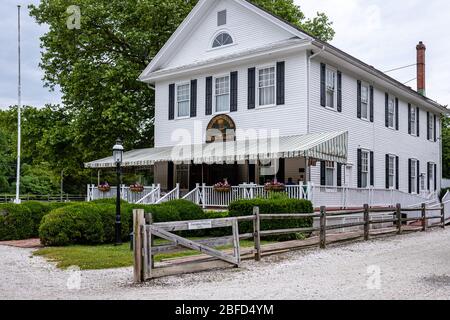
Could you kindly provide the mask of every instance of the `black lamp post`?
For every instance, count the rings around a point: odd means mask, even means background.
[[[116,164],[117,184],[116,208],[115,232],[115,244],[118,245],[122,244],[121,237],[121,215],[120,211],[121,201],[120,189],[121,183],[121,166],[123,159],[124,147],[123,149],[122,141],[118,138],[113,148],[113,158]]]

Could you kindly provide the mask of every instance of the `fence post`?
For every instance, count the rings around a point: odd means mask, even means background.
[[[321,249],[325,249],[326,247],[326,208],[327,207],[324,206],[320,207],[320,247]]]
[[[144,209],[133,209],[133,229],[134,237],[133,235],[134,247],[134,283],[140,283],[144,280],[143,277],[143,257],[142,253],[143,245],[141,230],[142,225],[146,226],[145,225],[144,214]]]
[[[365,204],[364,207],[364,240],[367,241],[369,240],[370,224],[370,223],[369,205]]]
[[[424,203],[422,203],[421,208],[422,225],[422,231],[426,231],[427,227],[426,212],[426,204]]]
[[[255,256],[255,261],[260,261],[261,259],[261,253],[260,232],[260,214],[259,207],[254,207],[253,209],[254,219],[253,223],[254,235]]]
[[[148,234],[149,238],[148,239],[149,244],[148,247],[148,260],[149,269],[148,271],[151,276],[151,274],[152,269],[154,269],[154,261],[152,253],[152,249],[154,245],[154,237],[150,229],[150,231]],[[153,223],[153,218],[152,213],[145,213],[145,221],[146,225],[152,225]]]
[[[443,202],[441,205],[441,220],[442,226],[441,226],[444,230],[445,228],[445,208]]]
[[[236,259],[236,267],[239,267],[241,262],[240,251],[240,242],[239,233],[238,220],[236,219],[234,219],[232,224],[233,240],[233,247],[234,255]]]
[[[402,219],[401,204],[398,203],[396,206],[396,212],[397,224],[398,232],[396,232],[400,235],[402,232]]]

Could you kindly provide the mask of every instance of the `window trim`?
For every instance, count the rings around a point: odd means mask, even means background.
[[[277,96],[277,68],[276,63],[270,63],[272,64],[268,64],[257,66],[256,69],[256,73],[255,77],[256,83],[255,85],[256,89],[256,94],[255,99],[256,109],[262,109],[274,107],[276,106]],[[274,86],[273,84],[274,92],[274,103],[272,104],[264,105],[260,105],[260,97],[259,93],[260,89],[259,84],[259,73],[260,71],[265,69],[269,69],[270,68],[274,68]]]
[[[428,141],[433,142],[435,141],[434,132],[435,132],[434,127],[435,124],[434,119],[434,114],[430,112],[429,111],[429,116],[427,120],[428,120],[427,129],[428,130],[427,134],[430,138],[429,137]]]
[[[427,165],[427,177],[428,181],[427,182],[429,183],[430,187],[428,191],[436,191],[434,187],[437,180],[436,179],[434,169],[436,165],[436,163],[432,162],[428,162]],[[430,181],[430,171],[431,173],[432,178]]]
[[[361,117],[360,119],[365,121],[369,121],[370,123],[370,103],[371,99],[370,94],[370,84],[366,82],[362,81],[361,82]],[[367,104],[366,102],[367,109],[366,118],[363,117],[363,105],[364,103],[362,97],[363,88],[366,87],[367,89]]]
[[[238,44],[234,35],[229,29],[225,28],[221,28],[221,29],[214,33],[211,39],[210,40],[209,47],[207,51],[207,52],[217,50],[234,46]],[[220,46],[216,47],[213,47],[214,43],[214,42],[219,35],[223,33],[225,33],[229,34],[233,42],[230,44]]]
[[[388,172],[389,170],[388,178],[390,178],[392,176],[392,186],[389,186],[389,190],[395,190],[396,188],[396,172],[398,169],[396,166],[396,161],[397,155],[392,154],[388,154],[389,158],[388,164],[390,165],[390,161],[392,160],[393,167],[392,170],[392,175],[390,174],[391,172],[390,167],[389,165]]]
[[[388,96],[388,128],[391,129],[396,130],[396,98],[394,95],[390,94]],[[392,100],[392,106],[393,110],[392,115],[392,127],[390,124],[390,103]]]
[[[417,191],[418,179],[421,178],[417,176],[418,166],[418,159],[412,158],[411,159],[411,176],[409,177],[411,186],[411,194],[420,194],[420,192],[418,189]],[[412,180],[414,176],[414,181],[412,181]]]
[[[326,162],[325,163],[325,187],[331,187],[335,186],[335,178],[337,171],[336,172],[336,168],[334,165],[334,161],[332,166],[329,166],[330,161],[329,163],[328,161]],[[328,170],[332,170],[332,179],[331,184],[328,183],[327,178],[328,177],[327,172]]]
[[[412,120],[412,115],[414,112],[415,117],[414,122],[414,126],[412,121],[411,121],[409,125],[411,127],[411,131],[410,135],[416,137],[417,137],[417,131],[418,119],[417,106],[410,104],[411,105],[409,118]]]
[[[223,73],[225,74],[220,74],[213,76],[213,106],[212,104],[213,110],[213,115],[215,115],[226,114],[231,113],[231,77],[230,73]],[[222,78],[226,78],[224,77],[228,77],[228,94],[229,98],[228,109],[223,111],[217,111],[217,106],[216,83],[216,79]]]
[[[371,150],[367,149],[361,149],[361,189],[367,189],[371,187],[370,182],[370,167],[371,169],[370,156]],[[367,154],[367,171],[364,171],[363,168],[363,154]],[[363,186],[363,177],[362,179],[363,174],[367,174],[366,182],[366,186]]]
[[[189,81],[181,81],[183,82],[176,83],[175,86],[175,119],[177,120],[186,119],[190,118],[190,114],[191,96],[191,82]],[[189,110],[188,115],[184,116],[179,116],[179,108],[178,91],[178,87],[181,86],[186,86],[184,85],[188,85],[189,89],[189,99],[187,100],[189,103]]]
[[[337,74],[338,70],[334,67],[329,65],[326,65],[325,72],[325,107],[330,110],[336,111],[337,112]],[[334,86],[333,99],[333,103],[334,107],[329,106],[328,103],[328,97],[327,99],[328,91],[328,73],[329,71],[333,72],[335,76],[334,79]]]

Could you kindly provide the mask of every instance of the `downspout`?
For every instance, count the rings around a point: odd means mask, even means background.
[[[310,96],[311,74],[311,60],[315,57],[321,54],[325,51],[325,46],[322,46],[322,49],[316,53],[309,56],[309,58],[307,55],[307,134],[311,133],[310,132],[310,110],[311,100]],[[310,157],[306,157],[305,161],[307,170],[306,171],[307,176],[305,177],[306,183],[311,182],[311,168],[309,164]]]

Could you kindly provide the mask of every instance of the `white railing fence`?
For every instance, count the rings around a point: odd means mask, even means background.
[[[180,198],[180,185],[177,183],[175,188],[154,202],[156,204],[164,203],[165,202],[175,200]]]
[[[158,186],[152,185],[152,190],[144,196],[138,200],[134,202],[130,202],[132,203],[141,204],[154,204],[156,201],[160,199],[161,195],[161,188],[160,184],[156,185]]]

